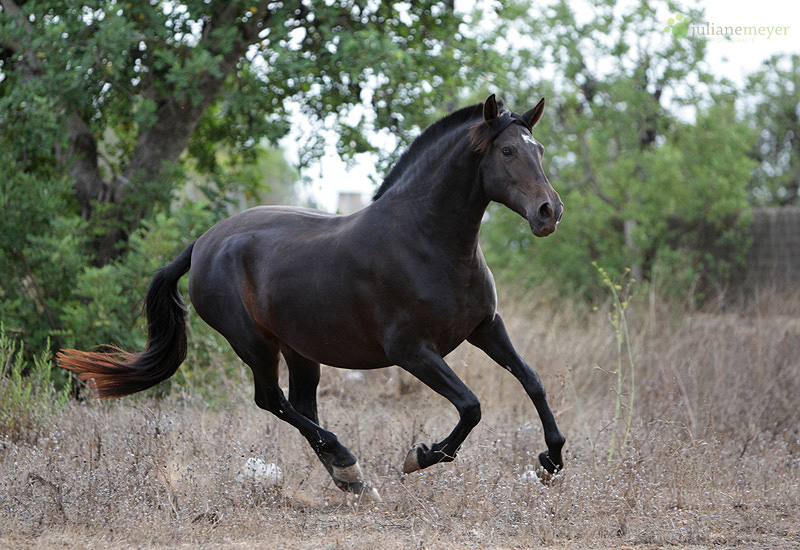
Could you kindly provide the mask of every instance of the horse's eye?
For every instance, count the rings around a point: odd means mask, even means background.
[[[501,150],[502,155],[505,157],[511,157],[513,154],[513,149],[510,147],[503,147]]]

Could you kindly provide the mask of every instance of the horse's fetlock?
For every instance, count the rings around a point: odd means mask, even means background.
[[[457,456],[457,450],[449,454],[447,453],[442,453],[440,456],[439,462],[453,462]]]
[[[563,435],[559,434],[558,436],[550,439],[546,438],[545,439],[546,444],[549,449],[556,449],[560,451],[563,447],[566,441],[566,439]]]
[[[464,421],[472,425],[477,425],[480,421],[482,416],[480,402],[476,400],[468,405],[464,408],[461,416]]]

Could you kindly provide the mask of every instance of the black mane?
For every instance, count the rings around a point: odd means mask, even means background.
[[[373,201],[378,199],[398,181],[409,165],[418,155],[420,151],[426,148],[452,128],[466,124],[482,115],[483,104],[479,103],[456,111],[440,119],[425,130],[408,148],[393,167],[373,196]]]

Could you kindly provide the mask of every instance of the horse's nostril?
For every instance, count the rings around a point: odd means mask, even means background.
[[[552,207],[549,202],[544,202],[539,208],[539,216],[542,221],[547,220],[552,217],[553,213],[554,213]]]

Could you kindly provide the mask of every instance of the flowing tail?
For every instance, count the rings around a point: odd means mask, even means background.
[[[185,320],[187,310],[177,287],[179,279],[189,271],[193,242],[171,263],[156,273],[149,287],[145,300],[148,334],[147,346],[144,352],[133,354],[111,346],[107,352],[87,352],[70,349],[59,351],[57,361],[60,366],[76,373],[83,380],[88,380],[99,398],[119,397],[141,391],[157,384],[172,376],[186,357],[187,341]]]

